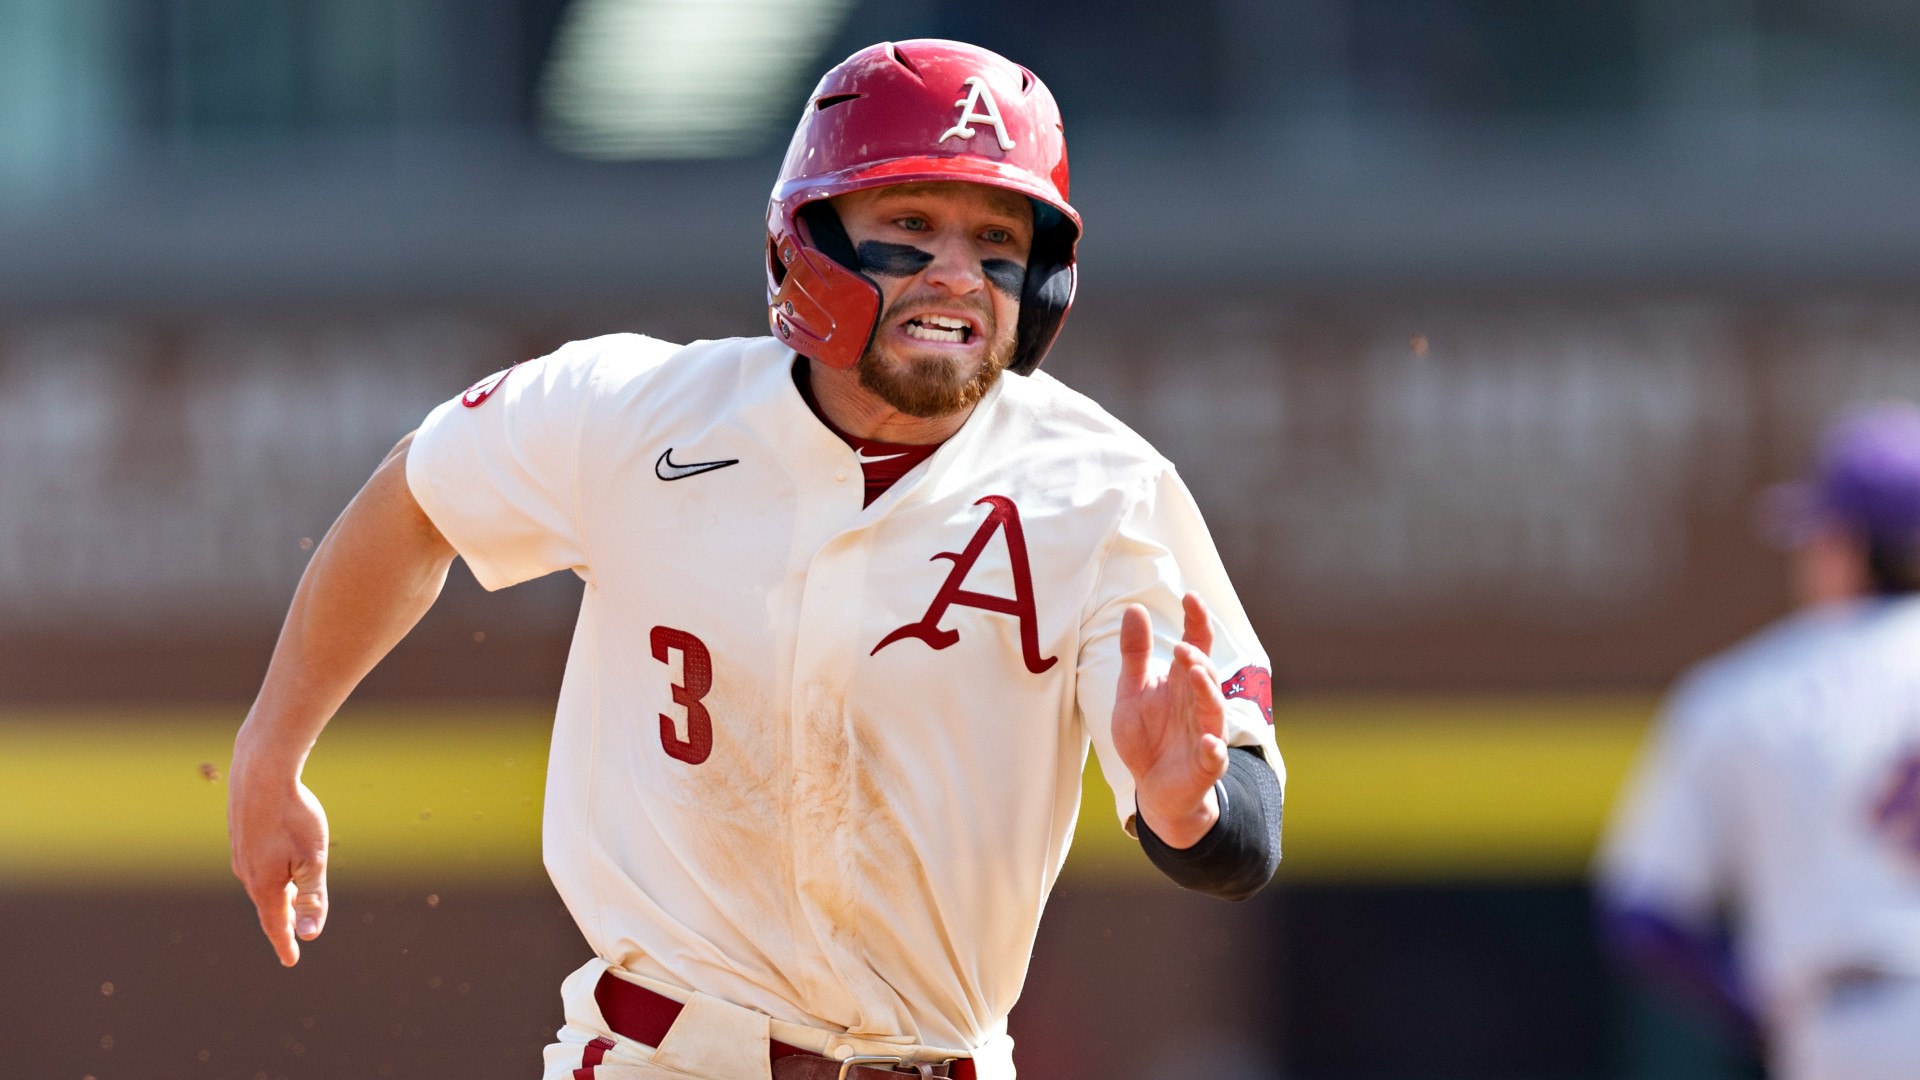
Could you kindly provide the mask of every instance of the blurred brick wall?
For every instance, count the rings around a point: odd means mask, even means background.
[[[1143,296],[1090,300],[1078,309],[1048,368],[1137,427],[1174,459],[1196,493],[1286,688],[1440,690],[1654,688],[1687,661],[1744,633],[1784,606],[1780,566],[1752,534],[1754,493],[1797,470],[1822,419],[1849,402],[1920,390],[1920,305],[1895,300],[1489,292],[1457,295]],[[389,445],[433,406],[485,373],[574,337],[634,328],[672,337],[755,330],[734,306],[710,298],[620,311],[556,313],[361,310],[156,317],[107,313],[14,315],[0,321],[0,699],[244,697],[259,674],[286,601],[313,544]],[[370,685],[368,694],[537,693],[556,685],[576,585],[560,578],[485,598],[459,570],[446,601]]]

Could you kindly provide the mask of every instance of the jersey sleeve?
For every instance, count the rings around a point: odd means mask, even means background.
[[[527,361],[478,383],[466,393],[440,405],[424,420],[408,452],[407,479],[414,497],[486,589],[495,590],[556,571],[586,565],[579,510],[579,449],[599,353],[596,341],[574,342],[543,358]]]
[[[1604,902],[1615,909],[1650,910],[1693,926],[1712,918],[1720,902],[1727,873],[1729,831],[1719,780],[1717,733],[1721,727],[1712,695],[1683,688],[1660,716],[1616,810],[1595,866]]]
[[[1284,792],[1285,770],[1275,741],[1272,715],[1270,662],[1258,642],[1191,494],[1170,466],[1160,471],[1125,513],[1106,554],[1084,621],[1077,675],[1077,704],[1102,772],[1114,794],[1116,815],[1131,833],[1135,799],[1132,775],[1115,751],[1111,728],[1120,663],[1119,639],[1122,616],[1129,604],[1140,603],[1148,610],[1154,635],[1150,674],[1164,676],[1184,628],[1183,597],[1188,590],[1199,594],[1211,612],[1214,641],[1210,659],[1222,678],[1227,702],[1226,741],[1231,746],[1255,748],[1275,773]]]

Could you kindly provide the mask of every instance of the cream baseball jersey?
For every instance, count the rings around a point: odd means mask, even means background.
[[[769,338],[676,344],[622,334],[576,343],[482,383],[429,416],[409,451],[408,481],[420,504],[490,590],[570,567],[587,583],[557,711],[546,798],[545,864],[596,954],[624,970],[809,1026],[966,1051],[1005,1043],[1005,1020],[1023,981],[1042,905],[1067,854],[1089,742],[1128,819],[1133,786],[1110,741],[1121,612],[1136,601],[1151,610],[1162,671],[1180,634],[1182,593],[1197,590],[1215,613],[1213,662],[1228,683],[1230,744],[1258,747],[1278,772],[1263,656],[1190,496],[1171,466],[1134,433],[1048,375],[1005,375],[950,440],[866,508],[857,455],[812,414],[791,377],[795,354]]]
[[[1882,600],[1796,615],[1690,676],[1675,695],[1617,815],[1599,864],[1602,886],[1614,905],[1659,911],[1699,925],[1725,906],[1735,913],[1742,968],[1754,982],[1763,1008],[1779,1021],[1824,996],[1823,981],[1849,969],[1871,968],[1920,976],[1920,600]]]

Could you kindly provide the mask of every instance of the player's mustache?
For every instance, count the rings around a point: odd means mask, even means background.
[[[861,269],[867,273],[891,277],[910,277],[922,271],[934,261],[934,254],[912,245],[879,241],[863,241],[856,248]],[[980,265],[984,277],[998,290],[1009,297],[1018,297],[1024,287],[1026,266],[1009,259],[991,258],[982,260]]]

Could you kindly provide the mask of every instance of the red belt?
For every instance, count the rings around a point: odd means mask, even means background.
[[[658,1047],[684,1008],[684,1004],[604,971],[594,990],[595,1000],[609,1029],[618,1034],[651,1047]],[[832,1062],[833,1067],[822,1074],[830,1076],[837,1072],[839,1063],[777,1040],[769,1040],[769,1063],[795,1058],[776,1074],[803,1065],[801,1059],[815,1059],[822,1063]],[[576,1080],[592,1080],[593,1066],[598,1065],[611,1045],[598,1045],[604,1040],[597,1040],[587,1048],[582,1068],[575,1072]],[[976,1080],[974,1065],[970,1058],[959,1058],[949,1065],[947,1076],[955,1080]],[[891,1068],[856,1066],[846,1075],[859,1080],[893,1074]],[[795,1069],[795,1074],[812,1073],[812,1069]]]

